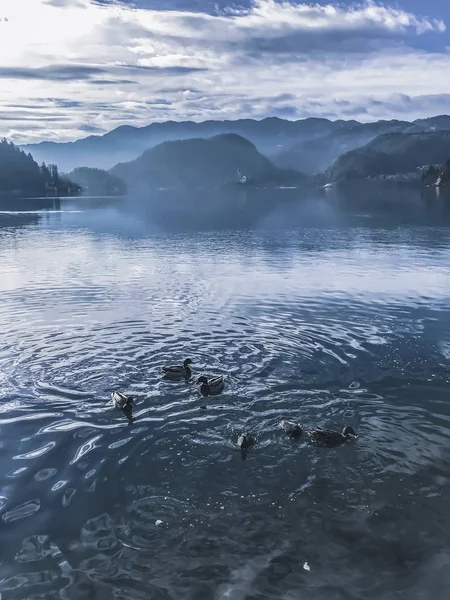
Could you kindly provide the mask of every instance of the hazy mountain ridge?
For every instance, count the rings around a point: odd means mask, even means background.
[[[251,119],[242,119],[234,121],[175,122],[153,123],[145,127],[121,126],[101,136],[91,136],[72,142],[65,143],[47,142],[23,146],[24,150],[33,154],[39,160],[48,162],[51,157],[55,158],[62,169],[69,171],[79,166],[87,165],[98,168],[109,169],[119,162],[125,162],[135,159],[148,149],[166,141],[199,138],[207,138],[224,133],[235,133],[244,137],[256,145],[259,151],[265,154],[273,154],[282,147],[291,145],[299,140],[313,139],[345,126],[345,121],[331,121],[327,119],[311,118],[298,121],[291,121],[272,117],[259,121]]]
[[[387,133],[379,136],[364,146],[343,154],[324,174],[324,181],[336,183],[353,180],[393,177],[398,175],[409,176],[420,181],[423,169],[432,164],[444,165],[450,156],[450,131],[441,130],[416,133]]]
[[[165,142],[144,152],[139,158],[127,163],[120,163],[110,170],[112,174],[122,178],[132,190],[138,187],[176,189],[193,189],[208,188],[239,183],[239,172],[244,176],[248,185],[255,184],[280,185],[289,183],[296,184],[305,182],[306,177],[299,173],[278,168],[248,140],[236,134],[221,134],[207,139],[201,138]]]
[[[324,136],[311,140],[299,142],[271,157],[274,163],[279,167],[297,169],[301,167],[303,171],[314,175],[325,171],[336,160],[343,154],[358,147],[365,145],[378,136],[390,132],[400,132],[423,131],[424,127],[405,121],[380,121],[372,123],[364,123],[350,124],[346,127],[335,130]]]
[[[254,143],[260,152],[266,155],[280,168],[289,168],[312,174],[325,171],[341,154],[368,143],[378,135],[390,132],[429,131],[435,129],[450,129],[450,117],[443,115],[411,122],[394,120],[363,123],[352,120],[347,121],[341,120],[332,121],[324,118],[310,118],[294,121],[271,117],[259,121],[252,119],[242,119],[234,121],[175,122],[153,123],[145,127],[121,126],[101,136],[91,136],[72,142],[65,143],[47,142],[22,146],[27,152],[31,152],[37,161],[56,162],[62,170],[69,171],[81,166],[109,169],[119,162],[125,162],[135,159],[148,149],[166,141],[199,138],[207,138],[224,133],[236,133]]]

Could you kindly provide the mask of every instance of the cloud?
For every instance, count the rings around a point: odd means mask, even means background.
[[[42,107],[42,103],[46,103],[51,106],[55,106],[67,109],[72,109],[77,107],[81,107],[85,104],[80,101],[68,100],[57,98],[48,98],[41,100],[41,109]]]
[[[174,66],[168,66],[148,65],[140,64],[138,65],[123,65],[119,68],[145,71],[148,73],[154,73],[168,75],[181,75],[199,72],[208,70],[206,68],[198,67]]]
[[[103,128],[87,124],[85,124],[80,126],[80,130],[86,133],[93,134],[101,134],[106,132]]]
[[[10,22],[0,24],[0,78],[14,79],[14,85],[3,85],[0,109],[5,118],[0,126],[0,133],[21,142],[34,138],[72,139],[83,135],[86,123],[102,132],[120,124],[146,125],[153,120],[218,119],[275,115],[290,118],[309,116],[349,117],[368,120],[374,116],[389,117],[424,116],[429,108],[441,106],[450,76],[449,43],[445,25],[441,20],[373,2],[348,4],[263,0],[245,0],[245,7],[227,6],[223,0],[219,8],[211,1],[199,2],[180,0],[137,0],[133,2],[77,0],[2,0],[2,14],[7,15]],[[44,136],[39,122],[53,115],[69,119],[62,128],[58,123]],[[27,122],[22,128],[12,113],[14,104],[28,107]],[[431,83],[435,97],[430,97]]]
[[[106,73],[105,69],[97,67],[91,67],[80,65],[48,65],[50,66],[36,68],[18,67],[0,67],[0,78],[7,79],[29,79],[55,81],[63,81],[68,80],[73,81],[88,80],[94,75]]]
[[[277,2],[273,0],[257,0],[247,9],[229,9],[223,14],[239,17],[244,20],[238,24],[248,30],[263,29],[266,35],[270,33],[278,37],[280,27],[290,30],[306,30],[313,28],[317,31],[334,31],[338,30],[347,32],[371,30],[375,31],[380,30],[395,32],[404,32],[411,27],[419,34],[429,31],[436,30],[440,31],[445,30],[445,24],[440,20],[417,16],[404,10],[370,2],[363,4],[347,5],[331,3],[327,5],[300,3],[293,3],[286,1]]]
[[[372,2],[351,7],[331,4],[325,5],[257,0],[250,7],[241,9],[228,9],[215,16],[204,13],[162,12],[152,11],[152,21],[144,26],[157,39],[170,39],[174,45],[213,48],[229,52],[295,53],[330,52],[355,51],[368,52],[373,49],[375,41],[401,41],[408,36],[429,33],[443,33],[447,27],[441,20],[417,16],[402,10],[379,5]],[[153,42],[135,48],[145,54],[155,47]]]
[[[44,4],[46,4],[52,6],[61,8],[74,7],[81,7],[85,6],[85,3],[81,0],[44,0]]]
[[[107,79],[99,80],[101,79],[97,80],[92,80],[90,81],[91,85],[107,86],[128,85],[136,84],[137,82],[133,80],[122,79],[112,80]]]
[[[87,2],[88,2],[102,6],[118,4],[122,4],[126,5],[126,0],[43,0],[44,4],[59,8],[78,7],[86,7]]]
[[[36,118],[32,116],[20,115],[21,114],[13,116],[9,115],[4,115],[0,116],[0,121],[5,121],[12,122],[16,121],[21,123],[28,122],[34,122]],[[58,115],[43,116],[40,119],[41,122],[50,122],[54,123],[67,122],[71,121],[69,117]]]
[[[126,85],[138,83],[136,81],[125,79],[118,79],[114,80],[108,79],[93,79],[93,76],[127,70],[143,71],[150,75],[153,73],[168,75],[178,75],[187,74],[204,70],[199,68],[180,67],[174,66],[164,67],[137,65],[122,65],[108,69],[96,66],[72,65],[61,65],[55,64],[44,67],[33,68],[33,67],[0,67],[0,79],[29,79],[53,81],[80,81],[85,80],[94,85]]]
[[[369,94],[363,94],[346,98],[317,99],[316,97],[304,98],[300,108],[297,104],[289,106],[287,109],[296,108],[294,117],[298,119],[307,117],[313,114],[318,117],[327,118],[334,120],[339,118],[354,119],[364,122],[395,118],[402,120],[414,120],[429,116],[447,113],[450,105],[450,94],[428,94],[415,96],[399,93],[394,93],[383,96],[375,97]],[[283,111],[275,107],[274,113],[278,116],[283,116]],[[263,108],[268,99],[262,99],[260,104]]]

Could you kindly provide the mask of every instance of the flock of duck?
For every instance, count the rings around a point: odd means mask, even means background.
[[[357,438],[355,431],[351,426],[347,426],[340,432],[328,429],[318,428],[308,430],[304,430],[300,424],[292,421],[282,420],[281,427],[286,435],[293,439],[299,439],[304,433],[311,442],[324,446],[332,447],[344,444]],[[188,380],[192,378],[192,372],[190,366],[192,363],[191,359],[186,359],[182,365],[172,365],[162,367],[164,378],[175,381]],[[200,392],[203,396],[218,395],[224,390],[224,377],[220,376],[209,378],[201,375],[196,382],[200,387]],[[111,395],[113,402],[117,408],[123,411],[130,418],[134,402],[134,398],[115,390]],[[236,444],[240,449],[244,451],[252,447],[256,443],[254,438],[249,432],[243,432],[238,435]]]

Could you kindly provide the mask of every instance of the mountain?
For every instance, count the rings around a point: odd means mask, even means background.
[[[297,121],[284,120],[275,117],[261,120],[243,119],[234,121],[176,122],[153,123],[145,127],[121,126],[101,136],[91,136],[72,142],[65,143],[47,142],[22,146],[25,151],[30,152],[40,161],[51,162],[58,162],[60,168],[68,172],[77,167],[85,165],[98,168],[109,169],[118,162],[129,161],[138,157],[142,152],[163,142],[195,138],[204,138],[225,133],[235,133],[253,142],[263,154],[274,154],[283,148],[291,146],[296,142],[314,139],[357,122],[333,121],[320,118],[309,118]]]
[[[31,196],[35,197],[47,195],[65,195],[78,192],[79,188],[66,178],[59,175],[57,166],[41,164],[41,167],[37,164],[30,153],[26,154],[11,142],[2,139],[0,143],[0,196],[15,197]]]
[[[382,178],[407,175],[420,180],[421,172],[429,165],[433,164],[444,165],[450,155],[450,131],[429,131],[417,133],[390,133],[379,136],[364,146],[343,154],[325,173],[324,179],[328,182],[338,182],[371,178]]]
[[[347,127],[342,127],[316,139],[298,142],[292,146],[270,157],[276,165],[282,168],[298,169],[311,174],[316,174],[324,171],[340,156],[344,153],[366,144],[376,137],[385,133],[396,132],[423,131],[427,124],[420,125],[403,121],[391,120],[393,121],[380,121],[372,123],[362,123],[348,122]],[[450,117],[448,126],[450,130]]]
[[[142,187],[174,189],[194,189],[214,187],[238,183],[238,172],[245,176],[248,184],[281,184],[305,182],[306,177],[296,172],[279,169],[267,158],[261,154],[251,142],[236,134],[222,134],[208,139],[198,138],[163,143],[144,152],[140,157],[133,161],[116,165],[110,172],[114,175],[120,177],[132,188]]]
[[[413,123],[416,125],[430,131],[435,130],[450,130],[450,115],[438,115],[440,116],[431,117],[423,119],[418,119]]]
[[[274,117],[261,120],[243,119],[234,121],[176,122],[153,123],[145,127],[121,126],[101,136],[90,136],[70,143],[43,142],[39,144],[21,146],[25,151],[31,152],[39,162],[56,163],[66,172],[84,165],[108,170],[119,162],[131,161],[141,155],[144,151],[164,142],[196,138],[206,138],[225,133],[235,133],[249,140],[278,167],[293,169],[313,174],[325,171],[340,155],[368,143],[377,136],[390,132],[401,133],[430,132],[438,130],[450,130],[450,116],[441,115],[412,122],[395,120],[364,123],[352,120],[347,121],[341,120],[332,121],[324,118],[313,118],[291,121]]]
[[[78,167],[68,174],[69,179],[80,186],[86,194],[94,196],[104,196],[125,195],[127,191],[127,187],[124,181],[120,178],[109,173],[109,172],[99,169],[84,167]]]

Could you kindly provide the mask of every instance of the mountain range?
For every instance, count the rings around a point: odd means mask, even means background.
[[[274,117],[261,120],[244,119],[233,121],[175,122],[153,123],[145,127],[121,126],[101,136],[92,135],[76,141],[67,143],[45,142],[21,147],[27,152],[31,152],[38,161],[50,162],[49,157],[56,157],[61,170],[69,171],[79,166],[86,166],[109,169],[119,162],[126,162],[136,158],[145,151],[164,142],[197,138],[207,138],[226,133],[238,134],[255,144],[259,151],[268,156],[272,156],[280,150],[301,140],[305,141],[324,135],[341,126],[345,126],[345,122],[313,118],[297,121],[289,121]]]
[[[57,163],[61,171],[68,172],[81,165],[109,170],[118,163],[134,160],[147,150],[164,142],[197,138],[207,138],[226,133],[238,134],[253,143],[258,151],[270,158],[281,169],[292,169],[312,175],[323,172],[344,153],[367,144],[379,135],[390,133],[409,133],[432,132],[438,130],[450,130],[450,116],[444,115],[410,122],[394,120],[371,123],[313,118],[291,121],[274,117],[261,120],[244,119],[235,121],[175,122],[153,123],[145,127],[121,126],[101,136],[91,136],[72,142],[62,143],[50,142],[21,146],[26,152],[30,152],[38,162]]]
[[[442,115],[412,122],[395,120],[366,123],[311,118],[298,121],[269,118],[259,121],[254,120],[156,123],[142,128],[120,127],[102,136],[93,136],[69,143],[46,142],[21,147],[39,161],[56,162],[63,172],[76,165],[69,178],[89,194],[120,194],[140,188],[181,190],[215,188],[244,182],[258,186],[297,186],[309,183],[319,185],[379,179],[413,182],[419,182],[429,166],[434,165],[438,174],[450,157],[450,116]],[[99,170],[99,166],[107,167],[109,171]]]

